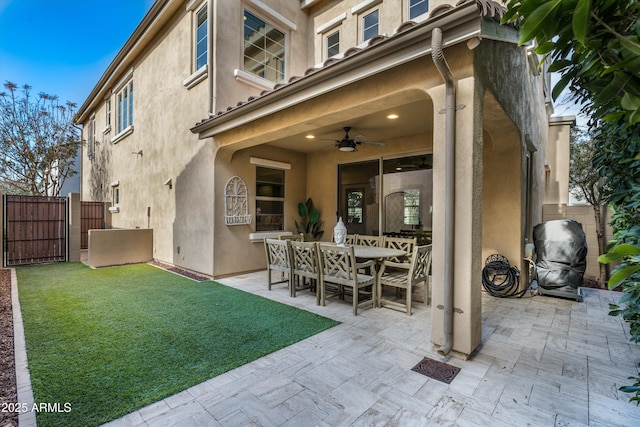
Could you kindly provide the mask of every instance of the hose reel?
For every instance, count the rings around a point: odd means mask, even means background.
[[[501,298],[512,297],[522,297],[526,292],[529,286],[522,290],[518,290],[520,283],[520,271],[516,266],[511,266],[507,258],[499,253],[488,256],[485,262],[485,266],[482,271],[482,283],[485,290],[492,296]]]

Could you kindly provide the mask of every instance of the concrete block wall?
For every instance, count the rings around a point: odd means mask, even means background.
[[[599,255],[598,250],[597,238],[593,207],[589,205],[584,205],[574,206],[563,204],[547,204],[543,206],[543,222],[555,220],[570,219],[580,222],[587,238],[588,251],[585,277],[599,277],[599,264],[597,260]],[[605,242],[608,242],[612,237],[612,229],[608,224],[611,217],[611,211],[608,209],[603,209],[603,216],[602,220],[608,225],[605,228]]]

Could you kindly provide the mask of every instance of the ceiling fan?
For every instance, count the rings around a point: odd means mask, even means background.
[[[384,143],[368,141],[360,141],[359,139],[364,137],[361,135],[351,138],[350,139],[349,132],[351,129],[351,127],[342,127],[345,132],[344,137],[340,140],[335,140],[335,147],[341,151],[348,152],[358,151],[356,149],[356,145],[365,144],[379,146],[384,146]]]

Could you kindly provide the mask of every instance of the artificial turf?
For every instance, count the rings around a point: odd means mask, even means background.
[[[78,262],[16,268],[25,333],[29,368],[36,403],[52,404],[48,408],[58,412],[37,412],[38,426],[90,426],[105,423],[336,325],[336,321],[210,281],[198,283],[145,264],[93,270]]]

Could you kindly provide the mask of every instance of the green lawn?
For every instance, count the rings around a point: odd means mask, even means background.
[[[38,426],[77,426],[98,425],[121,416],[331,327],[339,322],[209,281],[198,283],[145,264],[93,270],[78,262],[17,268],[20,299],[25,330],[29,368],[36,403],[71,403],[71,412],[37,413]]]

